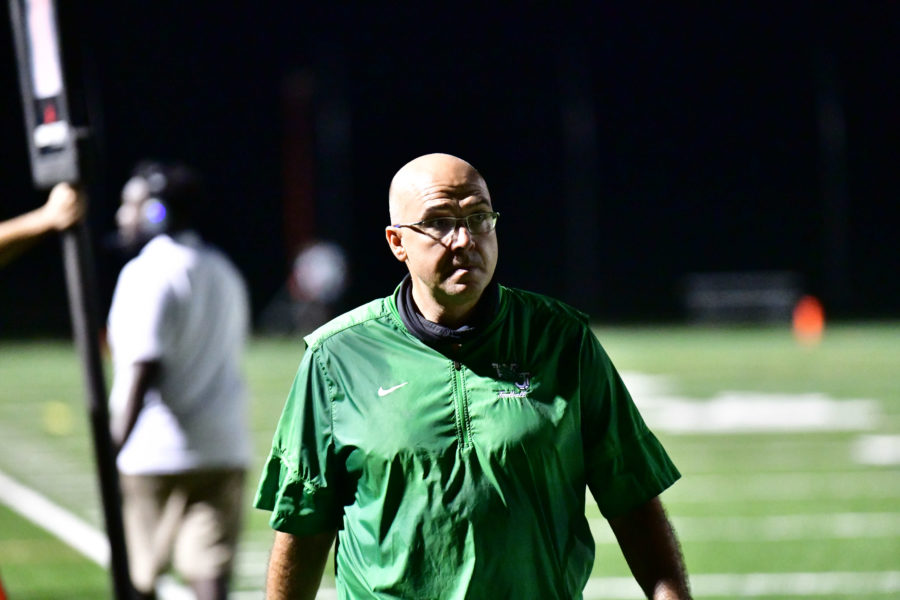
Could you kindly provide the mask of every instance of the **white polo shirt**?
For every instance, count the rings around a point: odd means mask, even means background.
[[[160,385],[148,392],[139,418],[117,461],[119,471],[129,474],[175,473],[204,468],[248,466],[251,457],[245,385],[240,367],[249,324],[249,304],[245,285],[235,266],[220,252],[203,244],[196,234],[185,231],[174,238],[164,234],[156,236],[122,269],[116,286],[108,320],[108,337],[115,372],[109,408],[114,419],[122,417],[133,377],[133,364],[157,359],[161,364]]]

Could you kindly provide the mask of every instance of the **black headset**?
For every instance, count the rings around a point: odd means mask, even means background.
[[[130,178],[123,189],[123,196],[132,188],[131,193],[144,195],[139,216],[138,228],[141,234],[149,238],[169,230],[176,221],[187,219],[195,205],[201,200],[202,194],[200,178],[192,169],[180,164],[167,164],[155,161],[143,161],[136,166]]]

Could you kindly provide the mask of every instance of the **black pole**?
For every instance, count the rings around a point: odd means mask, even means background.
[[[83,181],[78,144],[83,139],[70,117],[55,1],[51,0],[9,0],[10,15],[14,36],[33,181],[37,189],[47,189],[60,182],[77,183]],[[110,549],[110,569],[116,600],[129,600],[134,596],[129,576],[118,475],[110,432],[105,382],[99,348],[99,339],[97,291],[86,223],[82,222],[62,233],[62,245],[74,338],[83,368],[88,408],[105,522]]]
[[[128,563],[124,537],[124,528],[120,509],[121,501],[118,475],[110,432],[103,367],[98,345],[99,331],[97,313],[96,286],[86,224],[81,223],[62,233],[62,247],[73,332],[77,349],[81,358],[95,458],[98,471],[105,523],[110,545],[110,567],[116,598],[124,600],[133,596],[128,571]]]

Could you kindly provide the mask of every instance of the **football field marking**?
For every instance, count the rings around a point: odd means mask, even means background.
[[[109,569],[110,555],[109,542],[105,534],[65,509],[57,505],[39,493],[19,483],[0,471],[0,502],[29,521],[55,536],[75,550],[105,569]],[[195,597],[187,588],[169,577],[163,577],[158,587],[158,596],[163,600],[191,600]]]
[[[855,460],[861,464],[884,466],[900,465],[900,435],[863,435],[854,444],[852,451]]]
[[[835,399],[820,393],[806,393],[794,394],[739,391],[723,391],[706,400],[685,397],[672,393],[668,378],[625,371],[622,376],[643,417],[652,429],[674,434],[749,433],[775,433],[833,431],[862,431],[874,428],[880,416],[879,402],[869,399]]]
[[[21,484],[0,471],[0,501],[14,511],[33,523],[46,530],[94,562],[106,568],[109,564],[109,546],[106,537],[90,525],[33,490]]]
[[[90,560],[108,570],[110,554],[108,538],[104,533],[32,489],[22,484],[0,471],[0,502],[24,518],[53,535]],[[162,600],[195,600],[193,592],[170,576],[166,575],[160,578],[157,588],[157,596]],[[229,596],[235,600],[261,600],[262,590],[258,591],[234,591]],[[337,597],[334,588],[323,588],[317,596],[317,600],[333,600]]]

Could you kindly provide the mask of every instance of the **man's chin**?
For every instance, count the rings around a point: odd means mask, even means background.
[[[486,286],[481,277],[477,277],[474,273],[467,271],[457,271],[453,277],[447,279],[441,287],[447,296],[465,302],[478,297],[482,292]]]

